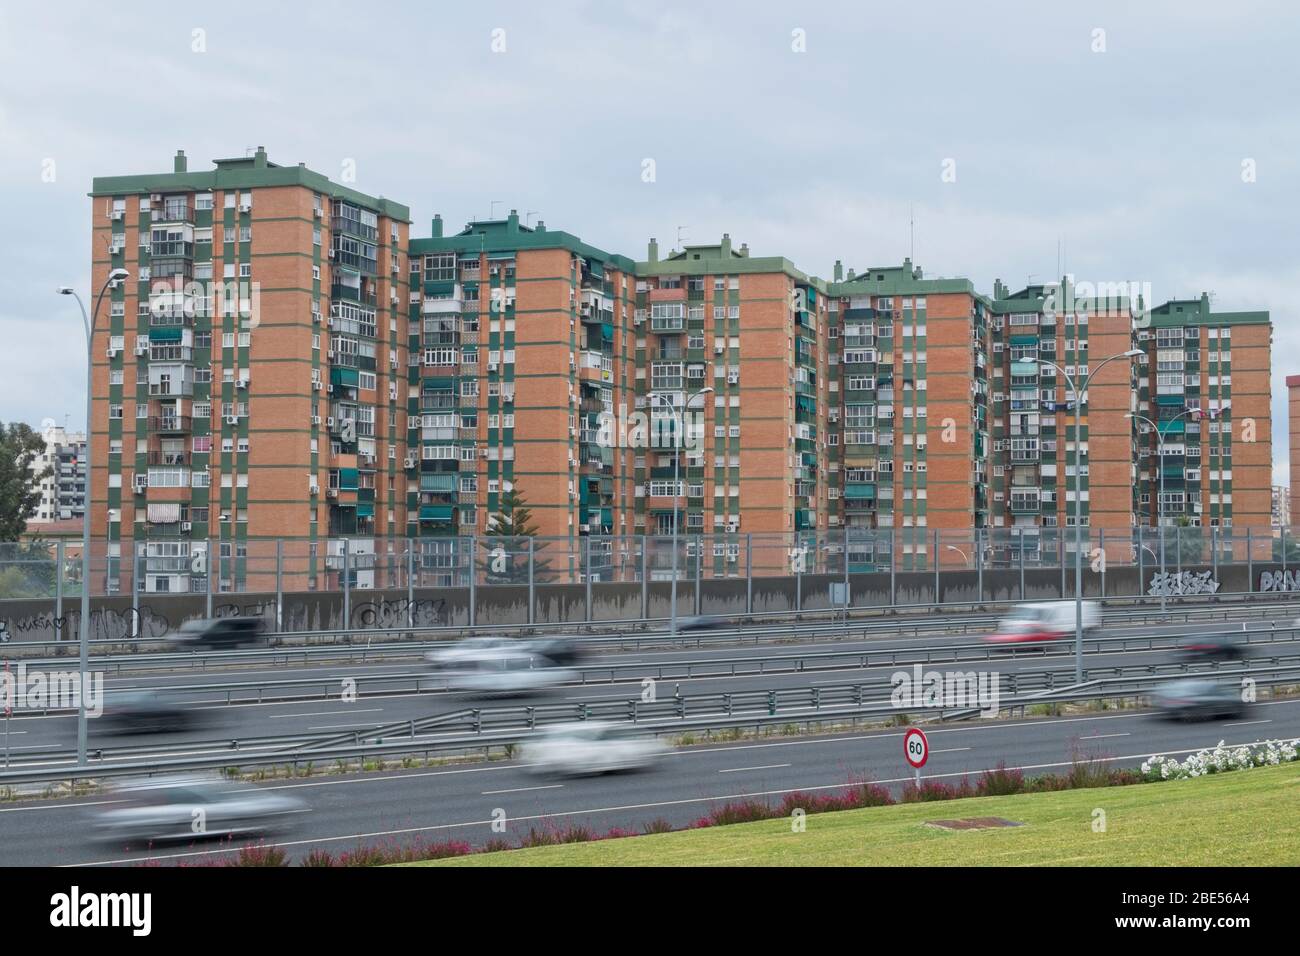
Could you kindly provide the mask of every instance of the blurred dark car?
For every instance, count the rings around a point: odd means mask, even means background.
[[[1234,685],[1199,679],[1188,679],[1170,682],[1160,686],[1153,695],[1152,701],[1157,710],[1164,716],[1175,719],[1212,719],[1220,717],[1236,718],[1245,715],[1246,707],[1241,698],[1240,688]]]
[[[1243,661],[1248,655],[1247,647],[1231,639],[1223,637],[1205,637],[1193,639],[1179,647],[1179,658],[1189,663],[1202,662],[1234,662]]]
[[[698,616],[677,617],[676,626],[678,632],[714,629],[727,626],[728,622],[725,618]]]
[[[157,733],[190,729],[199,723],[198,713],[193,707],[163,693],[151,692],[135,692],[119,695],[109,695],[105,701],[102,715],[95,722],[98,728],[113,734]]]
[[[211,649],[226,649],[264,642],[266,634],[266,623],[261,617],[224,617],[188,622],[181,627],[172,640],[180,647]]]
[[[577,666],[583,657],[583,653],[578,642],[568,638],[534,638],[526,643],[526,649],[542,656],[550,661],[556,666],[565,668]]]

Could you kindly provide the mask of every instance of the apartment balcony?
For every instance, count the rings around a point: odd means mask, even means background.
[[[150,431],[156,433],[168,433],[189,432],[192,428],[192,417],[183,415],[148,417],[148,426]]]
[[[193,259],[194,253],[194,245],[192,241],[174,240],[154,241],[150,243],[150,254],[152,259],[168,258]]]
[[[183,452],[167,452],[152,450],[147,453],[147,463],[152,466],[185,466],[190,464],[190,454]]]
[[[463,300],[457,296],[453,298],[425,298],[422,304],[421,311],[423,315],[459,315],[463,307]]]
[[[151,220],[154,225],[162,225],[174,223],[179,224],[193,224],[195,220],[195,210],[186,202],[176,202],[164,201],[163,208],[151,210]]]

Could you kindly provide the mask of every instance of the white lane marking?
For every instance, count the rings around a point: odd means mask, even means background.
[[[515,793],[554,789],[562,788],[564,784],[554,784],[550,785],[542,785],[530,787],[514,788],[496,790],[482,791],[480,795],[491,795]]]
[[[1092,740],[1130,736],[1132,732],[1121,732],[1123,733],[1102,734],[1098,734],[1083,736],[1077,739],[1084,740]]]
[[[664,807],[713,802],[732,799],[752,799],[758,797],[841,789],[846,789],[852,785],[839,782],[832,784],[717,795],[640,804],[601,807],[512,817],[512,822],[521,823],[547,819],[634,810],[656,809]],[[494,820],[484,819],[359,833],[265,844],[266,846],[289,847],[379,837],[388,837],[414,833],[449,830],[459,828],[491,825]],[[228,850],[210,850],[62,865],[66,867],[106,866],[237,852],[239,848]],[[1196,747],[1152,753],[1099,758],[1104,762],[1193,753],[1206,747]],[[1011,770],[1032,770],[1071,766],[1071,761],[1056,762],[1005,768]],[[915,781],[915,776],[911,774],[902,777],[871,781],[877,784],[906,783]],[[922,774],[926,780],[970,775],[970,770],[941,774]],[[1224,745],[1233,747],[1245,744]]]
[[[368,708],[370,709],[350,710],[346,709],[341,711],[315,712],[296,714],[274,715],[268,715],[268,719],[278,719],[295,718],[317,716],[338,716],[345,713],[371,713],[382,712],[383,708]]]
[[[311,730],[338,729],[361,730],[372,730],[382,725],[368,724],[340,724],[338,725],[309,725],[306,729]]]
[[[1260,724],[1273,722],[1271,719],[1261,719],[1259,720],[1245,721],[1226,723],[1221,726],[1225,727],[1244,726],[1255,724]]]
[[[121,800],[100,800],[102,801],[54,804],[49,804],[34,806],[23,806],[0,808],[0,813],[9,812],[21,812],[41,810],[76,808],[113,804],[125,802]]]
[[[719,774],[726,773],[742,772],[784,768],[792,766],[788,763],[782,764],[766,765],[751,767],[734,768],[717,770]]]
[[[960,747],[958,748],[937,749],[930,752],[937,754],[969,751],[973,749],[972,747]]]

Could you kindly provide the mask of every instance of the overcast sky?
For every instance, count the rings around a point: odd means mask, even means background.
[[[335,180],[354,162],[357,188],[409,204],[420,237],[437,211],[451,227],[513,207],[608,250],[644,259],[646,240],[714,242],[724,231],[759,255],[785,255],[809,273],[828,276],[837,257],[849,267],[898,263],[909,253],[909,211],[915,214],[915,260],[931,276],[968,276],[985,292],[997,276],[1014,287],[1051,280],[1064,243],[1066,269],[1081,280],[1151,282],[1156,301],[1211,292],[1218,309],[1269,309],[1274,323],[1275,480],[1286,481],[1285,374],[1300,371],[1298,217],[1300,194],[1300,25],[1285,2],[947,3],[690,2],[312,3],[293,15],[233,0],[189,13],[172,3],[6,5],[0,8],[0,407],[0,420],[84,420],[84,340],[73,300],[54,295],[56,285],[89,283],[91,177],[169,171],[176,148],[186,149],[192,171],[263,144],[279,164],[305,163]]]

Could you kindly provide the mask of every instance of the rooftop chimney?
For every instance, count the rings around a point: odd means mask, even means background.
[[[513,233],[519,231],[519,217],[516,209],[511,209],[507,221],[507,231]]]
[[[266,151],[264,146],[258,146],[255,152],[254,159],[254,168],[266,168],[268,160]]]
[[[659,257],[657,239],[651,238],[648,243],[647,258],[650,263],[657,263]]]
[[[732,251],[731,240],[728,233],[724,233],[721,240],[720,247],[721,255],[724,259],[730,257]]]
[[[435,214],[431,222],[431,228],[430,232],[431,238],[441,238],[443,235],[443,221],[440,214]]]
[[[187,172],[187,159],[183,150],[177,150],[174,160],[174,173],[180,173]]]
[[[740,256],[744,258],[749,258],[749,248],[747,242],[742,244],[739,250]]]
[[[843,271],[842,261],[838,259],[834,262],[833,279],[837,282],[842,281]]]
[[[546,230],[544,221],[539,219],[535,227],[535,232],[545,232]]]

